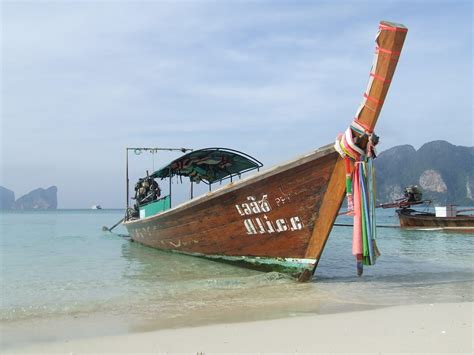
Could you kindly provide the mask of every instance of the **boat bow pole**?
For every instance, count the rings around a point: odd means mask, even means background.
[[[363,100],[355,115],[354,122],[363,128],[364,133],[373,131],[386,97],[398,62],[408,29],[404,25],[381,20],[376,38],[376,44],[374,60],[369,76],[369,80],[367,88],[363,95]],[[332,174],[318,214],[314,221],[314,229],[306,253],[305,258],[315,258],[316,262],[313,271],[300,274],[299,281],[307,281],[315,271],[339,210],[343,202],[346,189],[346,170],[344,158],[340,157],[337,162]],[[351,136],[359,138],[356,146],[366,152],[368,137],[364,137],[354,129],[354,123],[350,129]]]

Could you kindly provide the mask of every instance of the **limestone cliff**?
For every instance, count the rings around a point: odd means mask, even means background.
[[[15,196],[14,192],[4,187],[0,186],[0,209],[10,209],[12,208],[15,201]]]
[[[418,151],[409,145],[396,146],[380,153],[376,161],[377,189],[377,202],[389,202],[402,196],[405,187],[411,185],[417,185],[421,187],[424,198],[433,200],[440,205],[449,203],[461,205],[474,205],[474,147],[455,146],[445,141],[435,141],[424,144]]]
[[[47,189],[40,188],[36,189],[25,195],[16,200],[13,206],[13,209],[57,209],[57,186],[52,186]]]

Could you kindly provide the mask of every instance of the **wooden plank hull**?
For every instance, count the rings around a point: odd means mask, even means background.
[[[230,185],[152,217],[124,222],[133,240],[155,248],[238,263],[244,262],[254,266],[288,270],[303,281],[311,277],[323,250],[344,197],[346,175],[343,161],[331,144],[291,162]],[[381,21],[376,39],[376,51],[368,85],[355,118],[370,133],[375,126],[395,71],[407,31],[403,25]]]
[[[336,163],[339,159],[338,155],[330,145],[292,162],[232,184],[153,217],[128,222],[124,224],[133,240],[155,248],[239,263],[248,263],[258,268],[285,270],[297,275],[313,268],[316,258],[307,258],[306,252],[314,227],[314,219],[317,217]],[[339,209],[334,209],[330,218],[334,219]]]
[[[465,216],[459,215],[455,217],[437,217],[431,213],[414,213],[410,211],[397,210],[401,227],[409,229],[433,229],[474,233],[474,216]]]

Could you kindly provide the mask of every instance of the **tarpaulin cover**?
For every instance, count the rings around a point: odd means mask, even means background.
[[[264,165],[254,158],[244,153],[230,149],[224,148],[205,148],[188,153],[173,161],[169,164],[154,172],[150,177],[164,179],[175,175],[188,177],[193,181],[203,181],[209,185],[217,181],[252,170],[260,168]]]

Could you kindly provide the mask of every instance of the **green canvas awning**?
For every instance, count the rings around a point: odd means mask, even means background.
[[[153,173],[150,177],[164,179],[175,175],[188,177],[193,181],[197,182],[202,181],[209,184],[262,167],[262,163],[254,158],[244,153],[235,150],[224,148],[205,148],[188,153],[173,161],[169,164]]]

